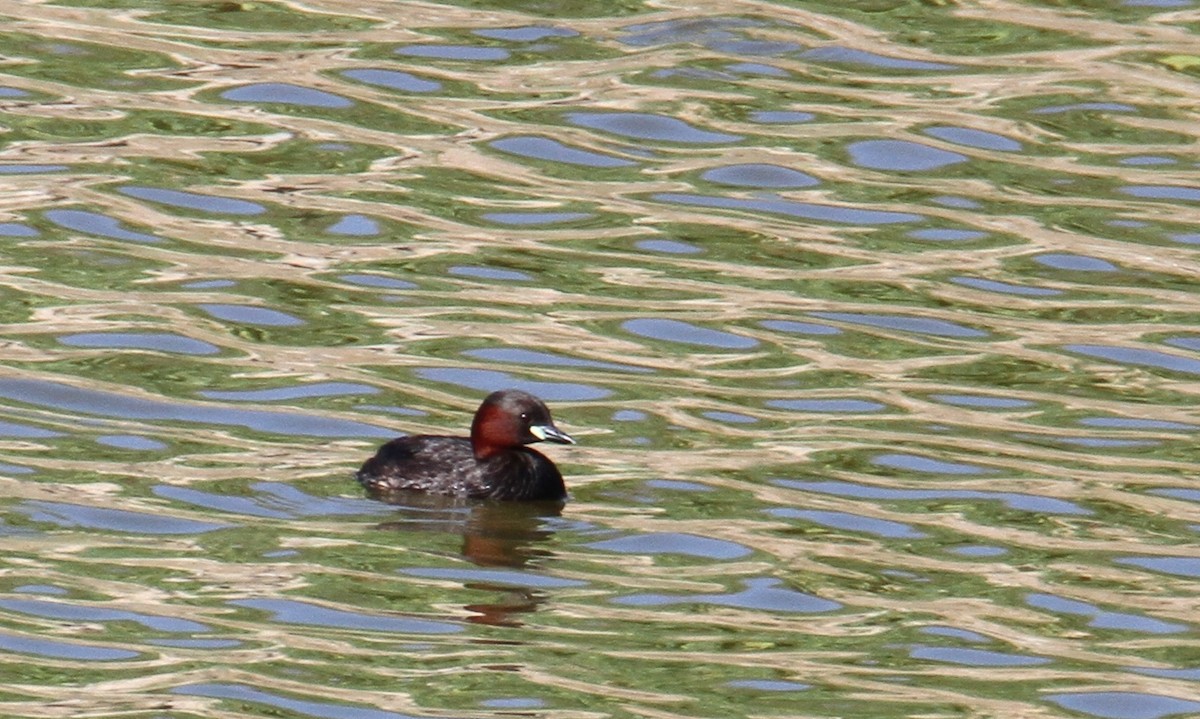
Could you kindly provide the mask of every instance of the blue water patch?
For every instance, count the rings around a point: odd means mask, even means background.
[[[1043,695],[1043,699],[1066,709],[1104,719],[1158,719],[1176,714],[1192,714],[1200,711],[1200,702],[1163,695],[1137,692],[1098,691],[1096,692],[1075,692]]]
[[[216,639],[208,638],[204,639],[190,638],[186,639],[174,638],[153,638],[145,640],[147,644],[167,647],[204,650],[226,650],[245,646],[243,641],[232,639]]]
[[[614,421],[627,422],[639,422],[647,420],[649,415],[643,411],[623,409],[613,413],[612,418]]]
[[[0,608],[7,610],[40,617],[78,622],[95,622],[128,621],[134,622],[154,631],[173,633],[199,633],[212,631],[209,626],[191,620],[172,617],[166,617],[98,606],[75,604],[59,601],[49,601],[33,599],[0,599]]]
[[[492,709],[503,709],[510,710],[533,709],[542,708],[547,706],[546,702],[541,699],[529,697],[506,697],[502,698],[487,699],[479,702],[479,706]]]
[[[155,439],[139,435],[104,435],[96,437],[95,441],[100,444],[116,448],[134,451],[161,451],[167,449],[169,445]]]
[[[54,596],[64,596],[70,593],[68,590],[60,586],[48,584],[32,584],[28,585],[21,585],[13,588],[12,592],[21,593],[38,594]]]
[[[684,18],[633,24],[622,28],[620,40],[623,44],[645,47],[668,44],[685,43],[694,43],[710,47],[713,42],[725,41],[744,36],[739,30],[751,27],[764,27],[763,21],[737,17],[695,15]]]
[[[1061,290],[1057,289],[1015,284],[985,279],[959,276],[951,278],[951,281],[957,284],[978,289],[1008,294],[1027,296],[1054,296],[1063,294]]]
[[[472,34],[487,38],[515,42],[534,42],[549,38],[579,37],[579,32],[569,28],[550,26],[527,26],[504,28],[484,28],[473,30]]]
[[[5,421],[0,421],[0,437],[4,437],[28,439],[46,439],[65,436],[62,433],[35,426]]]
[[[33,227],[22,223],[4,222],[0,224],[0,236],[5,237],[35,237],[40,235],[39,231]]]
[[[740,413],[724,411],[707,411],[700,413],[704,418],[728,424],[751,424],[759,422],[759,418]]]
[[[1031,110],[1031,114],[1058,114],[1079,111],[1122,112],[1138,112],[1137,107],[1128,104],[1112,102],[1085,102],[1070,104],[1048,106]]]
[[[664,141],[687,144],[721,144],[738,142],[744,139],[743,136],[703,130],[676,118],[656,114],[623,112],[593,113],[573,112],[566,115],[567,121],[576,125],[636,139]]]
[[[65,165],[23,164],[0,164],[0,175],[36,174],[58,172],[62,172],[71,168]]]
[[[438,367],[440,368],[417,368],[414,373],[423,379],[466,387],[484,392],[491,392],[508,388],[522,389],[546,400],[576,401],[601,399],[612,395],[610,390],[590,385],[577,383],[545,382],[521,379],[501,371],[460,368]]]
[[[123,649],[21,636],[0,631],[0,650],[20,654],[28,654],[72,661],[120,661],[133,659],[143,656],[138,652]]]
[[[805,412],[838,412],[845,413],[876,412],[886,409],[887,405],[873,401],[850,398],[820,398],[818,399],[786,399],[768,400],[764,405],[771,408]]]
[[[29,97],[30,93],[18,88],[6,86],[0,86],[0,98]]]
[[[1117,448],[1161,446],[1161,442],[1150,440],[1117,439],[1113,438],[1082,437],[1038,435],[1035,439],[1039,440],[1052,439],[1060,443],[1068,445],[1095,448]]]
[[[17,379],[0,379],[0,396],[15,401],[61,410],[122,419],[161,420],[206,424],[240,426],[259,431],[291,436],[391,438],[395,432],[375,425],[290,412],[236,409],[138,398],[110,392],[86,389],[68,384],[37,380]]]
[[[377,709],[326,701],[316,701],[293,698],[236,683],[198,683],[175,687],[170,690],[172,694],[203,697],[266,705],[287,712],[323,719],[424,719],[416,716]]]
[[[1006,653],[994,651],[970,648],[941,647],[918,645],[911,648],[909,654],[914,659],[936,661],[946,663],[976,667],[1004,667],[1035,666],[1047,664],[1052,660],[1044,657]]]
[[[836,312],[809,312],[811,316],[826,319],[887,329],[944,337],[972,338],[990,335],[985,331],[944,320],[928,318],[915,317],[908,315],[894,315]]]
[[[372,218],[359,214],[348,214],[339,219],[336,223],[326,228],[325,232],[333,235],[362,237],[379,235],[381,231],[379,223]]]
[[[180,286],[186,289],[199,290],[208,289],[220,289],[232,287],[236,285],[234,281],[226,279],[214,279],[210,280],[201,280],[189,282]]]
[[[982,395],[950,394],[933,394],[929,397],[936,401],[956,406],[990,409],[1019,409],[1035,406],[1034,402],[1020,399]]]
[[[626,554],[639,555],[674,554],[724,560],[741,558],[753,553],[750,548],[728,541],[688,534],[667,533],[638,534],[595,542],[585,545],[590,548]]]
[[[1022,144],[1015,140],[995,133],[969,128],[950,126],[933,126],[922,131],[928,135],[945,141],[986,150],[1009,152],[1016,152],[1023,149]]]
[[[984,231],[949,228],[927,228],[909,231],[906,235],[915,239],[926,241],[945,242],[963,242],[980,240],[989,236]]]
[[[1066,500],[1020,493],[976,490],[936,489],[900,489],[868,485],[842,481],[796,480],[778,479],[771,482],[776,485],[800,490],[853,498],[888,501],[936,501],[974,499],[985,501],[999,501],[1016,510],[1040,513],[1075,515],[1089,515],[1093,512]]]
[[[416,289],[418,285],[408,281],[378,275],[362,274],[347,274],[339,276],[340,280],[353,284],[367,287],[398,290],[405,289]]]
[[[766,320],[759,322],[759,325],[768,329],[790,333],[817,335],[834,335],[843,333],[841,329],[830,325],[823,324],[782,320]]]
[[[123,194],[140,199],[176,207],[212,213],[250,216],[264,213],[267,208],[257,203],[235,199],[198,193],[142,186],[123,186],[116,189]]]
[[[1121,192],[1138,198],[1191,201],[1200,201],[1200,187],[1164,185],[1131,185],[1120,188]]]
[[[654,489],[661,489],[674,491],[697,492],[712,492],[713,488],[697,482],[678,480],[652,479],[654,480],[648,480],[644,483],[646,487]]]
[[[97,213],[79,210],[49,210],[42,214],[50,222],[70,230],[116,239],[150,244],[163,242],[162,239],[154,235],[132,231],[123,227],[123,223],[116,219]]]
[[[256,306],[229,304],[202,303],[195,306],[213,317],[220,320],[242,324],[278,327],[303,325],[304,321],[290,314],[276,310]]]
[[[184,336],[170,333],[144,333],[99,332],[74,334],[57,337],[57,342],[69,346],[94,348],[139,349],[191,355],[208,355],[220,353],[221,348],[210,343]]]
[[[53,42],[41,45],[41,48],[54,55],[69,56],[80,56],[93,54],[90,50],[78,45],[64,42]]]
[[[1190,681],[1200,681],[1200,668],[1183,668],[1179,669],[1150,667],[1129,667],[1127,670],[1140,674],[1159,677],[1185,680]]]
[[[873,456],[870,460],[872,464],[909,471],[937,474],[958,475],[975,475],[993,473],[999,471],[993,468],[972,464],[939,460],[924,456],[905,453],[886,453]]]
[[[1130,613],[1107,611],[1085,602],[1062,598],[1051,594],[1039,593],[1032,593],[1025,596],[1025,601],[1031,606],[1062,614],[1092,617],[1087,626],[1099,629],[1115,629],[1153,634],[1172,634],[1188,631],[1188,625],[1167,622]]]
[[[802,613],[817,613],[835,611],[843,607],[840,603],[779,586],[781,582],[777,579],[764,577],[744,581],[746,589],[740,592],[727,594],[685,594],[673,595],[648,593],[616,597],[612,601],[618,604],[637,606],[661,606],[683,604],[706,604],[751,610]]]
[[[1137,156],[1129,156],[1118,161],[1120,165],[1135,166],[1153,166],[1172,165],[1177,164],[1177,160],[1171,157],[1147,155],[1139,155]]]
[[[422,417],[429,416],[427,412],[413,408],[390,405],[364,404],[358,404],[355,409],[363,411],[375,411],[404,416]]]
[[[294,518],[292,513],[271,507],[269,503],[263,502],[259,499],[206,492],[192,488],[167,485],[157,485],[152,490],[153,494],[163,498],[225,512],[255,517],[276,518]]]
[[[898,140],[865,140],[852,143],[846,147],[854,164],[871,169],[901,171],[926,171],[940,168],[950,165],[967,162],[970,158],[957,152],[953,152],[910,141]]]
[[[845,512],[816,510],[802,510],[789,507],[781,507],[764,510],[770,516],[789,519],[799,519],[823,526],[854,532],[867,534],[883,538],[916,539],[926,537],[926,534],[903,523],[864,516]]]
[[[1188,335],[1190,336],[1181,336],[1164,339],[1163,343],[1167,345],[1184,349],[1200,352],[1200,336]]]
[[[1106,345],[1070,344],[1062,347],[1067,351],[1107,360],[1119,364],[1152,367],[1188,374],[1200,374],[1200,360],[1189,357],[1154,350]]]
[[[319,382],[287,387],[280,387],[258,390],[241,390],[237,391],[205,390],[197,392],[198,395],[207,399],[258,402],[291,400],[318,397],[364,395],[376,394],[380,391],[371,385],[341,382]]]
[[[792,124],[809,122],[815,119],[816,115],[812,113],[799,111],[765,111],[761,110],[750,113],[749,118],[751,121],[765,124]]]
[[[1152,495],[1168,497],[1193,502],[1200,502],[1200,489],[1178,488],[1161,488],[1159,489],[1150,489],[1147,493]]]
[[[1193,431],[1200,429],[1200,425],[1164,420],[1154,420],[1120,417],[1088,417],[1078,420],[1079,424],[1083,426],[1140,430],[1170,430]]]
[[[347,78],[368,84],[409,92],[426,93],[438,91],[443,87],[442,83],[432,80],[422,78],[407,72],[382,69],[364,68],[344,70],[339,74]]]
[[[819,185],[819,179],[805,173],[782,166],[759,163],[749,163],[717,167],[707,170],[701,175],[702,179],[715,183],[743,187],[780,188],[799,188]]]
[[[330,608],[311,603],[293,600],[268,598],[229,600],[230,605],[269,612],[273,615],[271,621],[282,623],[379,632],[435,634],[460,633],[464,627],[449,622],[407,617],[390,614],[385,616]]]
[[[224,99],[239,102],[294,105],[298,106],[340,109],[351,107],[355,104],[352,100],[332,93],[286,83],[256,83],[226,90],[219,95]]]
[[[495,140],[487,144],[500,151],[524,157],[585,167],[610,168],[635,166],[636,162],[622,158],[567,145],[557,140],[535,136],[514,136]]]
[[[500,269],[490,267],[455,265],[448,269],[449,274],[456,276],[505,281],[530,281],[534,278],[527,273],[515,270]]]
[[[471,583],[485,582],[489,584],[547,589],[586,586],[586,582],[523,571],[473,568],[466,569],[433,567],[412,567],[399,569],[400,574],[426,578],[459,580]]]
[[[828,46],[813,49],[800,54],[802,58],[813,61],[830,63],[862,65],[892,70],[931,71],[943,71],[958,70],[960,66],[946,63],[899,58],[881,55],[866,51],[837,46]]]
[[[581,359],[554,353],[517,348],[503,347],[505,348],[486,348],[462,351],[462,354],[469,357],[491,361],[510,363],[522,365],[555,366],[572,366],[614,370],[626,372],[649,373],[655,371],[649,368],[603,361]]]
[[[234,525],[172,517],[162,514],[154,514],[38,500],[29,500],[16,506],[15,510],[28,516],[32,521],[49,523],[64,527],[81,527],[126,533],[158,535],[193,535],[227,528]]]
[[[703,248],[691,243],[672,240],[642,240],[635,243],[635,247],[642,250],[667,254],[685,255],[690,254],[700,254],[704,252]]]
[[[777,680],[760,680],[749,679],[745,680],[735,680],[727,682],[725,686],[737,689],[746,689],[771,692],[780,692],[803,691],[811,688],[812,685],[796,682]]]
[[[1066,253],[1049,253],[1035,256],[1032,259],[1039,264],[1055,269],[1085,272],[1113,272],[1119,269],[1116,265],[1105,260],[1088,256]]]
[[[1137,567],[1167,574],[1191,577],[1200,577],[1200,558],[1181,556],[1135,556],[1114,559],[1114,563]]]
[[[714,51],[737,55],[751,55],[772,56],[795,52],[803,49],[804,46],[794,42],[784,41],[746,39],[734,36],[725,37],[714,35],[709,38],[707,45]]]
[[[744,63],[731,64],[724,66],[727,71],[745,75],[753,75],[769,77],[790,77],[791,73],[777,67],[760,63]]]
[[[636,335],[663,341],[725,349],[749,349],[759,345],[758,340],[743,335],[702,327],[678,320],[651,318],[627,320],[621,324],[621,329]]]
[[[980,209],[983,204],[970,198],[950,195],[941,195],[930,198],[931,202],[942,206],[963,209]]]
[[[916,222],[926,219],[919,214],[878,210],[867,210],[850,207],[803,202],[768,196],[747,199],[689,193],[656,193],[649,199],[665,203],[776,214],[820,221],[854,225],[877,225]]]
[[[498,224],[516,226],[525,226],[529,227],[574,222],[594,217],[594,213],[574,212],[492,212],[481,215],[483,220]]]
[[[222,492],[208,492],[192,488],[161,484],[152,488],[153,494],[158,497],[228,513],[257,517],[291,519],[305,517],[352,516],[385,513],[390,511],[386,505],[364,499],[341,497],[321,497],[308,494],[289,484],[274,482],[257,482],[248,487],[253,494],[246,496],[240,496]]]
[[[987,558],[1003,556],[1007,554],[1009,550],[1003,547],[984,545],[968,545],[964,546],[951,548],[949,552],[963,556],[970,557]]]
[[[467,61],[501,61],[509,59],[511,55],[509,51],[502,48],[444,44],[419,44],[399,47],[393,51],[397,54],[414,57]]]

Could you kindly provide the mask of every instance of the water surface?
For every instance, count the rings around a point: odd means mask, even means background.
[[[1,648],[7,658],[3,716],[602,717],[1178,717],[1200,714],[1196,468],[1200,214],[1196,0],[1107,4],[561,3],[367,4],[59,2],[3,9],[0,262],[4,359],[0,379]],[[546,448],[566,474],[573,498],[564,508],[428,502],[389,506],[363,498],[351,474],[381,440],[407,432],[464,432],[482,395],[508,385],[540,393],[579,446]]]

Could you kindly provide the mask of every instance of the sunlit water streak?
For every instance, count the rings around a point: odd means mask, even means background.
[[[537,4],[190,4],[4,3],[0,74],[1,430],[5,560],[0,606],[5,716],[496,716],[1027,716],[1162,717],[1200,712],[1194,621],[1200,566],[1195,468],[1200,200],[1195,0],[1091,8],[1023,5],[561,5],[551,17]],[[402,432],[463,431],[482,394],[507,385],[539,393],[581,445],[551,449],[574,495],[564,509],[418,501],[393,507],[364,499],[350,477],[378,441]]]

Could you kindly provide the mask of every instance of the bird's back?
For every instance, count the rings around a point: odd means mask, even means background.
[[[357,474],[358,481],[369,491],[375,494],[410,491],[465,497],[488,497],[496,499],[561,500],[567,496],[561,474],[552,462],[540,453],[526,447],[508,449],[481,461],[475,457],[470,440],[466,438],[435,435],[418,435],[398,438],[383,445],[375,456],[365,462]]]
[[[374,456],[365,462],[357,474],[358,481],[369,490],[380,492],[410,490],[452,495],[473,496],[483,489],[484,479],[468,438],[431,435],[418,435],[397,438],[383,445]]]

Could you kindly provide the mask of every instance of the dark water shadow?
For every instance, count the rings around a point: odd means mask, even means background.
[[[537,565],[554,555],[544,545],[555,534],[554,525],[564,506],[562,502],[499,502],[430,495],[416,492],[396,492],[378,496],[379,500],[397,507],[396,517],[377,526],[382,530],[409,532],[454,533],[462,536],[461,555],[480,568],[412,568],[402,573],[423,577],[462,580],[465,588],[495,592],[500,596],[495,602],[464,605],[473,614],[468,621],[497,626],[521,626],[517,615],[535,612],[547,599],[546,589],[576,583],[544,575]]]

